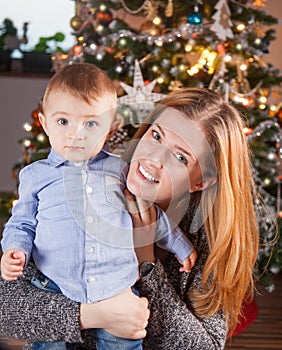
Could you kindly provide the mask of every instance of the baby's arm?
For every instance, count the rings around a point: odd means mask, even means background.
[[[15,280],[23,274],[23,269],[25,265],[26,257],[24,253],[20,250],[14,249],[9,249],[4,252],[2,257],[1,260],[1,273],[2,277],[8,281],[13,281]]]
[[[197,253],[193,246],[187,237],[178,226],[177,226],[172,222],[170,222],[166,214],[158,207],[158,221],[156,241],[157,245],[161,248],[165,249],[170,252],[174,254],[179,262],[183,266],[178,270],[181,272],[190,272],[195,264],[197,257]]]
[[[185,259],[182,261],[176,256],[177,259],[182,266],[179,270],[181,272],[190,272],[193,267],[194,266],[197,259],[197,254],[196,250],[193,250],[189,256]]]

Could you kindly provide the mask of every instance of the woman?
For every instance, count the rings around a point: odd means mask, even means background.
[[[214,92],[208,89],[188,88],[173,92],[161,101],[158,107],[149,117],[136,135],[131,163],[128,174],[127,186],[134,195],[155,202],[177,222],[183,214],[183,208],[188,208],[180,226],[190,239],[198,253],[198,259],[191,273],[180,272],[178,263],[171,254],[155,253],[152,244],[140,244],[136,251],[140,263],[141,277],[138,284],[141,295],[149,300],[150,317],[143,349],[224,349],[227,332],[231,333],[236,324],[243,299],[253,294],[253,271],[258,249],[258,234],[252,199],[254,188],[248,151],[239,114],[233,107],[227,104]],[[144,336],[146,323],[144,299],[134,298],[129,292],[99,303],[80,306],[55,293],[51,294],[34,289],[28,283],[28,273],[24,281],[6,283],[1,281],[1,303],[2,307],[1,334],[33,340],[40,340],[78,342],[82,340],[80,329],[102,327],[117,335],[134,338]],[[142,226],[150,220],[151,210],[145,210],[140,215],[132,214],[136,226]],[[132,200],[130,195],[126,194],[127,199]],[[137,316],[133,315],[137,308]]]

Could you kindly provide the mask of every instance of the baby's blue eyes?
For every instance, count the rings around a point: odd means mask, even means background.
[[[85,123],[85,127],[90,128],[95,128],[97,125],[97,123],[93,121],[89,121]],[[57,121],[59,125],[64,126],[68,125],[69,123],[67,119],[63,118],[62,118]]]
[[[64,126],[68,124],[68,123],[67,119],[63,118],[62,118],[58,120],[58,124]]]
[[[86,123],[86,126],[89,128],[93,128],[97,126],[97,123],[93,121],[90,121]]]

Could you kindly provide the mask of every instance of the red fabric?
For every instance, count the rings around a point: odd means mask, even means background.
[[[231,337],[233,337],[240,333],[247,328],[250,324],[254,322],[257,317],[258,313],[258,309],[256,304],[254,300],[250,302],[244,302],[242,308],[243,308],[243,312],[242,317],[240,317],[237,325]]]

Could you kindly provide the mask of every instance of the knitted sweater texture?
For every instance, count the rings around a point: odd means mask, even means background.
[[[179,272],[179,265],[176,259],[172,254],[168,255],[163,264],[158,260],[153,270],[138,283],[141,295],[148,298],[151,313],[147,333],[143,346],[143,350],[217,350],[224,349],[226,338],[226,325],[222,312],[206,318],[198,318],[193,314],[191,305],[187,296],[187,291],[191,288],[200,286],[203,267],[209,252],[205,230],[201,227],[197,232],[186,234],[198,253],[198,258],[196,264],[190,273]],[[0,303],[1,307],[0,322],[0,335],[9,336],[20,339],[25,339],[29,344],[35,340],[77,342],[84,343],[84,349],[95,349],[95,344],[90,339],[89,332],[80,332],[79,327],[79,304],[57,293],[50,293],[42,291],[32,286],[29,281],[35,270],[35,266],[31,264],[27,268],[23,277],[13,282],[7,282],[0,278]],[[184,232],[190,232],[184,221],[182,228]],[[29,348],[28,344],[25,348]]]

